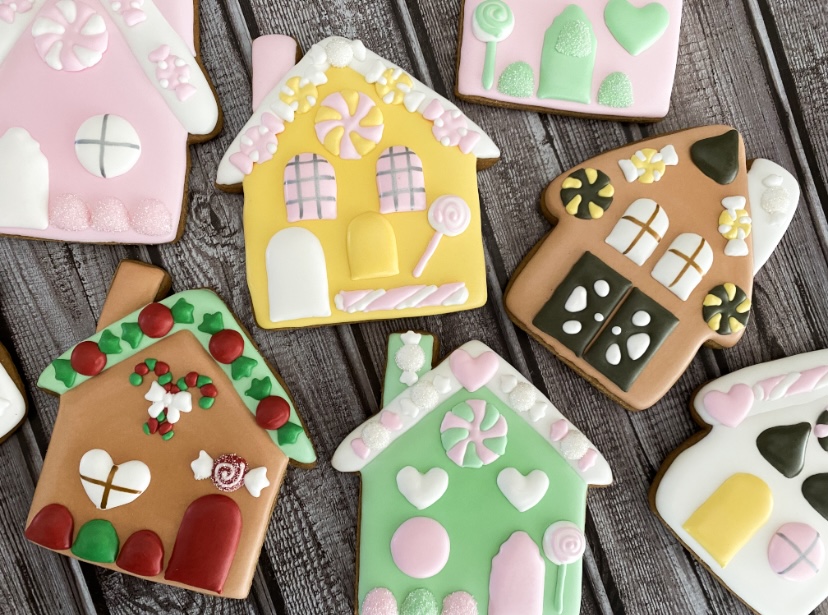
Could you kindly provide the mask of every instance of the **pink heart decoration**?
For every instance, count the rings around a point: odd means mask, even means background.
[[[497,354],[492,351],[487,351],[478,356],[473,358],[464,349],[457,349],[450,357],[450,369],[462,386],[470,392],[474,392],[488,383],[494,376],[499,366],[499,359]]]
[[[750,386],[740,383],[735,385],[726,393],[712,390],[704,395],[703,404],[709,415],[723,425],[730,427],[737,427],[747,416],[754,402],[754,392]]]

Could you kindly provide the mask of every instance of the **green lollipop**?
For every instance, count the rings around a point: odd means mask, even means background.
[[[482,42],[486,43],[487,47],[482,79],[484,88],[488,90],[493,87],[494,82],[496,51],[497,43],[509,37],[514,28],[514,16],[512,11],[503,0],[484,0],[474,11],[472,23],[474,36]]]

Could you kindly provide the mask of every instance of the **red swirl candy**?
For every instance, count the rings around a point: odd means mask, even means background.
[[[239,456],[232,454],[225,454],[214,460],[211,479],[215,487],[221,491],[226,492],[233,492],[241,488],[244,484],[244,477],[249,468],[245,459]]]

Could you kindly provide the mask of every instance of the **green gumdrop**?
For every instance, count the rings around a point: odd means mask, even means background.
[[[497,84],[498,91],[506,95],[518,98],[526,98],[531,97],[534,92],[535,87],[534,74],[532,69],[527,62],[514,62],[506,67],[501,74]]]
[[[207,384],[211,384],[212,383],[212,379],[207,376],[201,375],[197,377],[196,387],[199,388]]]
[[[289,422],[277,430],[277,440],[279,445],[291,444],[295,444],[303,431],[302,427],[292,422]]]
[[[131,348],[136,349],[142,340],[144,335],[137,323],[122,323],[121,328],[123,340],[129,344]]]
[[[266,377],[261,379],[253,379],[250,388],[245,393],[247,396],[257,400],[261,400],[270,395],[272,387],[271,379]]]
[[[171,314],[172,312],[174,322],[180,324],[190,324],[194,323],[194,318],[193,314],[194,310],[194,306],[181,297],[171,309]]]
[[[171,382],[173,378],[172,374],[168,372],[168,373],[162,375],[158,377],[158,383],[161,385],[165,385]]]
[[[134,386],[139,386],[141,385],[143,381],[143,377],[139,374],[135,373],[131,373],[129,377],[129,382]]]
[[[606,77],[601,84],[598,93],[597,99],[599,104],[610,107],[619,108],[626,108],[632,106],[634,102],[632,82],[626,74],[621,72],[613,72]]]
[[[55,378],[64,384],[68,388],[72,387],[78,374],[71,366],[71,361],[64,359],[56,359],[52,364],[55,371]]]
[[[198,403],[200,407],[205,410],[209,409],[213,406],[215,402],[215,398],[209,397],[201,397]]]
[[[122,351],[120,341],[120,339],[109,330],[104,330],[99,340],[98,344],[100,351],[107,355],[114,354],[120,354]]]
[[[74,543],[71,548],[71,552],[76,556],[89,561],[101,563],[114,563],[119,549],[119,539],[116,531],[110,522],[102,519],[96,519],[88,522],[81,527]]]
[[[439,605],[433,594],[428,589],[420,588],[409,593],[403,602],[398,615],[438,615],[440,611]]]
[[[176,385],[179,389],[181,391],[187,391],[189,387],[188,386],[186,382],[185,378],[181,377],[176,381]]]
[[[153,358],[149,358],[144,361],[144,362],[150,371],[154,370],[157,364],[157,360]]]
[[[231,367],[231,375],[234,381],[250,376],[254,368],[259,363],[254,359],[242,356],[232,362]]]
[[[213,314],[208,313],[204,315],[202,322],[198,327],[198,330],[212,335],[224,329],[222,312],[217,312]]]

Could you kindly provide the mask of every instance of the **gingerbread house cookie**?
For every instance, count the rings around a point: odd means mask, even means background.
[[[824,566],[828,530],[828,350],[821,350],[749,367],[709,382],[696,393],[692,405],[695,417],[707,432],[691,439],[664,464],[650,494],[653,510],[681,541],[734,594],[760,615],[807,615],[828,597],[828,567]]]
[[[0,3],[0,189],[0,234],[42,239],[103,243],[157,244],[174,241],[183,231],[187,199],[188,143],[208,139],[220,129],[220,114],[213,89],[198,60],[198,5],[188,0],[20,0]]]
[[[700,346],[731,347],[741,339],[750,316],[753,277],[773,251],[789,225],[799,199],[799,188],[791,174],[768,160],[756,160],[747,172],[743,142],[738,132],[727,126],[708,126],[657,137],[605,153],[556,178],[542,196],[542,212],[557,226],[523,261],[507,288],[505,306],[513,320],[596,386],[630,410],[645,409],[658,401],[682,374]]]
[[[455,312],[481,306],[487,298],[476,170],[497,160],[500,151],[489,138],[456,107],[398,67],[366,49],[361,43],[333,36],[318,43],[294,66],[298,49],[293,38],[267,35],[254,41],[253,115],[226,152],[218,171],[217,184],[245,191],[244,219],[248,282],[258,325],[267,328],[285,328]]]
[[[27,406],[23,382],[6,348],[0,345],[0,443],[7,439],[25,420],[27,413]]]
[[[463,99],[492,105],[622,120],[657,121],[668,113],[678,54],[682,0],[574,0],[562,3],[545,0],[464,0],[460,27],[456,92]]]
[[[158,300],[169,288],[169,278],[160,269],[125,260],[119,267],[102,314],[97,333],[54,360],[41,375],[38,386],[60,396],[60,407],[25,529],[26,538],[39,545],[85,561],[159,582],[234,598],[244,598],[248,594],[277,495],[288,464],[311,465],[316,456],[287,390],[221,299],[210,290],[189,290]]]
[[[607,462],[582,432],[567,421],[548,399],[510,365],[480,341],[467,342],[432,370],[437,345],[433,336],[411,331],[390,336],[381,412],[351,433],[337,449],[331,464],[342,472],[360,472],[362,484],[356,613],[363,615],[431,614],[494,615],[576,615],[580,611],[586,494],[591,485],[608,485],[613,478]]]

